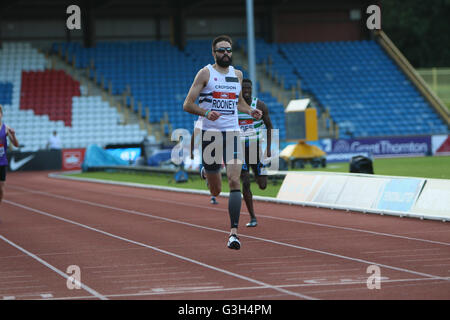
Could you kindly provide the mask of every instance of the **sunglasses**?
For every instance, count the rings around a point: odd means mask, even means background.
[[[232,48],[230,47],[220,47],[220,48],[213,50],[216,52],[222,53],[222,54],[226,52],[229,53],[233,52],[232,51]]]

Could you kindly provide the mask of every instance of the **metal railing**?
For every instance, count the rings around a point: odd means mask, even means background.
[[[429,69],[418,69],[417,72],[424,80],[433,91],[447,106],[450,110],[450,68],[433,68]]]

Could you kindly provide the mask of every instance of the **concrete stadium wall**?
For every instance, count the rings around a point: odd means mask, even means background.
[[[143,18],[117,18],[113,19],[97,19],[94,26],[95,40],[102,41],[159,40],[171,40],[171,23],[169,18],[163,18],[159,19],[151,18],[147,19]],[[41,48],[49,48],[53,42],[72,41],[83,42],[83,30],[67,30],[65,20],[9,20],[11,21],[1,21],[2,41],[26,41]],[[246,22],[245,17],[218,17],[188,17],[185,21],[185,31],[187,39],[207,39],[212,40],[215,36],[225,33],[235,38],[242,38],[246,37]],[[256,36],[261,37],[261,23],[256,20],[255,27]]]
[[[324,41],[351,41],[363,39],[364,35],[362,31],[361,24],[362,14],[360,20],[351,20],[349,10],[343,11],[329,12],[299,12],[289,13],[281,12],[276,15],[274,27],[275,29],[275,42],[301,42]]]

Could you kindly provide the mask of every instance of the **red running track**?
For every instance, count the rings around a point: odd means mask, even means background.
[[[19,172],[8,174],[4,201],[0,207],[0,299],[131,299],[226,300],[355,299],[450,299],[450,231],[448,223],[260,202],[254,203],[260,226],[246,229],[245,224],[249,219],[244,202],[240,225],[241,250],[237,251],[226,248],[229,223],[226,198],[219,197],[219,205],[210,205],[208,196],[48,178],[48,172],[30,173]],[[80,273],[79,289],[73,288],[73,284],[68,277],[74,273],[68,266],[78,266]],[[371,265],[378,265],[380,277],[376,280]]]

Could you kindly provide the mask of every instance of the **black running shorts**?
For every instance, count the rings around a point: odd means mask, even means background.
[[[0,166],[0,181],[4,181],[6,180],[6,176],[7,166]]]
[[[265,174],[261,174],[261,170],[262,164],[260,160],[261,160],[261,149],[260,142],[256,140],[254,140],[248,141],[248,140],[244,142],[244,153],[245,157],[244,159],[244,163],[242,166],[242,172],[249,172],[251,168],[256,177],[257,176],[263,175]],[[251,159],[250,157],[250,151],[254,153],[255,153]],[[250,147],[250,144],[252,144],[252,147]]]
[[[213,134],[207,131],[202,130],[202,164],[207,172],[217,172],[222,168],[222,164],[234,159],[238,159],[242,158],[242,152],[239,147],[238,142],[240,138],[239,131],[234,132],[225,132],[215,131]],[[210,145],[216,141],[216,137],[217,138],[222,140],[222,148],[219,148],[220,143],[210,146]],[[222,153],[216,155],[217,152]]]

